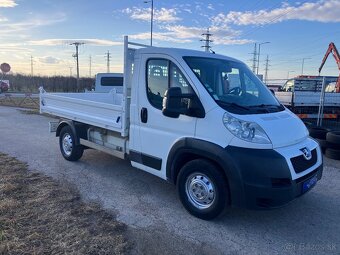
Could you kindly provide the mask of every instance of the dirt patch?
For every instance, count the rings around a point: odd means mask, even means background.
[[[0,254],[123,254],[129,251],[126,236],[127,229],[125,225],[116,221],[113,215],[100,208],[96,203],[84,203],[77,192],[69,186],[63,184],[41,174],[31,172],[27,170],[27,166],[15,159],[1,153],[0,155]]]

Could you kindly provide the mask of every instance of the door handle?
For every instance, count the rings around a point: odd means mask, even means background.
[[[141,114],[140,115],[142,124],[143,123],[147,123],[148,117],[148,113],[147,108],[144,108],[144,106],[141,110]]]

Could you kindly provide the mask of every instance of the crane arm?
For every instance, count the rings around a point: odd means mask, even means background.
[[[338,66],[338,67],[340,71],[340,56],[338,51],[334,43],[332,42],[331,42],[323,59],[320,67],[319,68],[319,76],[320,74],[320,73],[330,53],[332,53],[332,54],[334,57]]]

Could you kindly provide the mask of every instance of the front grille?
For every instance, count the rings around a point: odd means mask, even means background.
[[[291,162],[293,166],[296,173],[298,173],[302,172],[315,165],[317,161],[317,153],[316,149],[315,149],[311,151],[312,155],[312,157],[310,160],[306,160],[304,156],[302,155],[295,157],[291,158]]]

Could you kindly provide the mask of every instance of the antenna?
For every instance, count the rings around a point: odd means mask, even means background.
[[[210,52],[211,47],[210,44],[211,43],[214,41],[209,38],[214,34],[212,34],[210,33],[209,28],[207,28],[207,32],[206,32],[201,35],[205,37],[205,39],[201,39],[200,41],[205,42],[205,45],[201,46],[201,47],[205,49],[205,52]]]
[[[70,43],[70,45],[74,45],[76,49],[76,53],[72,55],[76,60],[77,74],[77,91],[79,91],[79,47],[80,45],[84,45],[86,43],[80,42],[72,42],[74,43]]]

